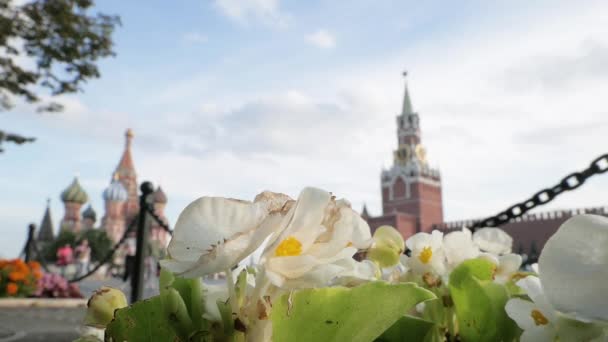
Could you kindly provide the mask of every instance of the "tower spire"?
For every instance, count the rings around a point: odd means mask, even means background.
[[[131,145],[134,135],[133,131],[131,129],[127,129],[125,136],[125,149],[118,165],[115,172],[121,176],[126,173],[134,173],[134,168],[132,159],[131,154]]]
[[[134,136],[132,129],[128,128],[125,134],[126,138],[126,142],[125,149],[130,149],[131,145],[131,142]]]
[[[402,110],[402,115],[406,115],[413,114],[413,108],[411,102],[407,85],[407,71],[404,71],[403,74],[405,86]]]
[[[53,226],[50,209],[50,198],[47,198],[47,203],[45,211],[40,227],[37,238],[37,240],[47,242],[53,241],[54,237],[54,231]]]

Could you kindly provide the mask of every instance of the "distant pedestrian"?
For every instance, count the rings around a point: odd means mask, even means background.
[[[72,247],[68,244],[63,245],[65,246],[60,247],[57,251],[57,265],[60,267],[62,276],[66,277],[65,276],[66,269],[68,265],[70,265],[73,261],[73,252]]]
[[[135,263],[136,245],[136,237],[135,232],[130,232],[127,237],[125,241],[125,246],[126,252],[123,279],[125,282],[133,275]]]
[[[75,250],[77,266],[76,276],[80,276],[88,272],[89,268],[91,253],[91,249],[87,239],[84,239],[76,248]]]

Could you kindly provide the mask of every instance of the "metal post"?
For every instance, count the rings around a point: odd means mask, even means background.
[[[141,192],[138,224],[137,233],[135,263],[131,277],[131,304],[143,298],[145,262],[147,252],[148,232],[146,225],[146,218],[148,215],[146,209],[148,202],[149,195],[153,193],[154,189],[152,183],[146,181],[141,184],[140,188]]]
[[[33,245],[32,247],[34,236],[35,228],[36,228],[35,224],[32,223],[28,225],[28,237],[25,246],[25,252],[24,250],[25,258],[25,262],[28,262],[32,260],[32,251]],[[42,256],[38,256],[39,259]]]

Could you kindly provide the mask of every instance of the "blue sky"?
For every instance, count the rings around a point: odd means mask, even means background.
[[[50,197],[56,229],[64,210],[58,196],[77,172],[99,216],[103,211],[101,196],[122,153],[124,131],[130,126],[135,132],[133,155],[139,178],[162,184],[169,197],[167,213],[171,223],[187,203],[205,194],[249,199],[264,188],[294,195],[305,185],[319,186],[349,199],[357,210],[366,202],[373,214],[380,212],[379,177],[381,168],[389,166],[395,143],[395,121],[403,90],[402,70],[408,68],[413,107],[419,112],[430,161],[443,172],[445,218],[451,220],[489,215],[549,185],[607,150],[608,114],[604,101],[608,74],[608,28],[604,23],[608,5],[600,1],[511,1],[505,2],[333,1],[233,0],[168,2],[167,1],[98,1],[99,10],[120,15],[124,24],[115,33],[117,56],[100,63],[102,78],[86,84],[84,93],[59,99],[67,106],[64,113],[40,115],[23,103],[0,117],[2,129],[38,137],[37,143],[21,146],[7,145],[0,157],[0,255],[13,256],[21,249],[28,222],[40,223],[46,201]],[[562,208],[607,205],[608,178],[596,178],[574,193],[564,195],[546,208]]]

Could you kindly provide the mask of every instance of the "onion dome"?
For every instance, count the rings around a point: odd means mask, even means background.
[[[73,181],[61,194],[61,200],[64,202],[72,202],[82,204],[86,203],[89,197],[80,184],[76,176]]]
[[[118,179],[118,174],[115,174],[113,179],[109,186],[104,190],[103,194],[103,198],[105,201],[122,202],[126,201],[128,198],[128,193],[126,189],[122,183]]]
[[[154,202],[157,203],[166,204],[167,202],[167,197],[166,195],[160,186],[159,186],[155,192],[154,191],[153,198]]]
[[[93,221],[94,223],[96,220],[96,213],[90,204],[83,212],[82,214],[82,218],[85,219],[89,219]]]

